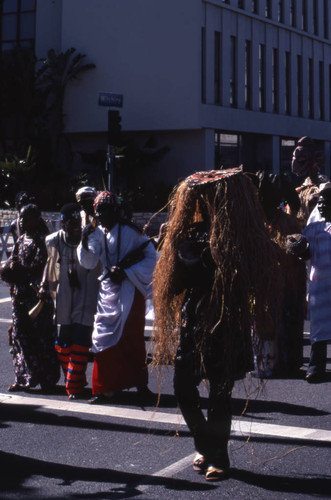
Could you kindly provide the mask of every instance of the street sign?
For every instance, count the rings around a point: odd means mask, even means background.
[[[122,108],[123,106],[123,96],[122,94],[118,94],[103,92],[99,92],[98,104],[101,106],[111,107]]]

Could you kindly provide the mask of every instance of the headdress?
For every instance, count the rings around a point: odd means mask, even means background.
[[[242,174],[243,170],[243,166],[233,168],[221,170],[213,170],[196,172],[185,179],[186,184],[192,187],[198,185],[202,185],[208,183],[220,181],[231,176],[235,175]]]
[[[118,196],[108,191],[103,191],[97,195],[94,201],[94,207],[95,209],[101,205],[108,205],[108,206],[116,208],[120,206],[121,204],[120,200]]]
[[[23,206],[20,210],[19,214],[21,218],[27,216],[32,215],[38,217],[40,217],[40,210],[37,205],[30,203],[28,204]]]
[[[61,208],[60,213],[61,221],[66,222],[73,220],[76,220],[80,219],[80,208],[78,204],[74,203],[70,203],[66,204]]]
[[[20,191],[15,197],[15,205],[19,211],[24,205],[26,205],[30,203],[30,198],[29,194],[25,191]]]
[[[77,202],[88,199],[94,200],[95,199],[97,195],[97,191],[93,188],[88,186],[85,186],[81,188],[76,192],[76,198]]]

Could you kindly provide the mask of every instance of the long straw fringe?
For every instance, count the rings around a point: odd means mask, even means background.
[[[188,237],[188,229],[194,220],[205,212],[210,223],[210,247],[215,266],[215,274],[205,324],[205,335],[213,335],[221,325],[225,332],[226,370],[231,372],[235,349],[250,352],[253,323],[260,325],[256,334],[263,336],[265,328],[270,328],[272,316],[276,322],[277,306],[281,284],[279,271],[277,246],[270,240],[264,222],[264,217],[255,186],[245,174],[226,178],[215,184],[211,183],[190,187],[184,181],[173,191],[169,204],[169,227],[154,275],[154,299],[155,317],[153,337],[155,341],[154,358],[153,365],[172,363],[175,357],[179,340],[181,311],[186,289],[181,277],[180,268],[177,257],[179,242]],[[197,200],[200,213],[197,214]]]

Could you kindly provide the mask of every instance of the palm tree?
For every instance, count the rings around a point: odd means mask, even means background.
[[[72,48],[64,52],[58,54],[52,49],[48,51],[47,58],[40,61],[41,64],[36,74],[36,80],[35,84],[36,90],[45,104],[45,111],[46,127],[51,138],[51,147],[54,160],[58,164],[58,158],[60,145],[64,130],[64,115],[63,111],[65,94],[68,84],[79,77],[83,73],[96,67],[91,63],[83,63],[86,55],[79,53],[75,55],[76,49]]]
[[[80,53],[76,53],[76,49],[72,48],[58,54],[53,49],[49,50],[45,59],[38,61],[31,52],[21,48],[1,54],[1,64],[2,76],[0,84],[0,116],[5,117],[0,124],[0,147],[4,161],[0,166],[2,172],[7,171],[6,180],[9,172],[15,184],[22,163],[17,163],[14,159],[24,158],[28,149],[31,148],[31,157],[35,158],[33,164],[34,168],[29,170],[29,179],[31,184],[41,192],[46,191],[45,200],[56,197],[56,184],[62,192],[65,181],[63,177],[70,168],[71,151],[70,144],[64,133],[64,118],[63,107],[66,89],[69,84],[83,73],[95,67],[95,65],[84,61],[86,56]],[[50,183],[54,186],[50,194],[47,189]],[[68,160],[64,165],[60,159],[60,155]]]

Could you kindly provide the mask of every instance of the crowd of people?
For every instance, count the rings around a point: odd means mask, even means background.
[[[242,167],[196,172],[178,184],[171,195],[167,222],[160,228],[158,241],[147,237],[124,213],[121,198],[108,191],[98,192],[92,187],[84,186],[77,191],[75,201],[61,207],[61,228],[49,235],[36,203],[24,192],[17,196],[18,219],[12,223],[12,232],[15,243],[11,257],[1,266],[1,279],[10,284],[13,318],[8,337],[16,377],[8,391],[28,390],[40,384],[42,391],[54,391],[62,370],[69,399],[77,399],[85,395],[87,363],[93,358],[91,405],[113,401],[117,393],[135,387],[141,401],[156,401],[148,387],[148,373],[144,335],[146,308],[146,299],[153,300],[154,324],[153,333],[153,364],[156,368],[171,362],[174,366],[174,392],[185,420],[193,435],[196,452],[193,467],[211,481],[227,478],[229,466],[228,447],[231,424],[231,394],[235,381],[244,378],[248,372],[263,378],[281,375],[296,376],[303,364],[303,330],[305,317],[310,319],[311,356],[305,377],[308,383],[324,381],[327,343],[331,338],[331,307],[331,184],[320,174],[323,158],[314,141],[305,136],[299,140],[293,153],[292,172],[301,182],[295,186],[281,177],[266,172],[246,173]],[[206,417],[201,410],[198,386],[203,379],[209,381],[209,405]],[[307,289],[307,267],[310,271]]]
[[[156,250],[150,239],[142,233],[123,213],[121,200],[114,194],[106,191],[99,193],[92,187],[84,186],[76,192],[76,201],[65,205],[60,209],[61,226],[59,230],[50,234],[37,206],[27,193],[19,193],[16,200],[20,215],[11,226],[15,229],[14,248],[11,256],[2,266],[0,278],[10,284],[13,313],[13,321],[9,331],[10,350],[13,356],[15,379],[8,390],[12,392],[26,390],[40,385],[42,390],[53,391],[60,378],[60,368],[64,376],[66,393],[71,401],[85,395],[87,364],[93,355],[92,396],[89,403],[98,403],[104,400],[110,401],[117,393],[136,386],[139,397],[145,402],[153,396],[148,387],[148,375],[144,335],[145,321],[145,298],[151,295],[152,277],[156,261]]]

